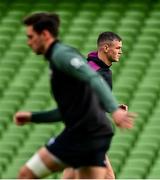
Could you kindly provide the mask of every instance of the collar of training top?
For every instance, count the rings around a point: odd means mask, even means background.
[[[55,40],[49,47],[45,54],[45,58],[49,60],[49,58],[50,58],[52,53],[52,49],[56,44],[57,42],[58,44],[59,40]]]
[[[92,52],[91,51],[88,55],[87,61],[93,61],[94,62],[102,68],[104,68],[108,69],[111,67],[107,65],[102,61],[102,60],[98,58],[98,52],[96,51]]]

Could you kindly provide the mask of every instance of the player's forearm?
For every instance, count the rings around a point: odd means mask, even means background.
[[[38,123],[50,123],[62,121],[62,117],[58,109],[54,109],[54,110],[39,112],[33,112],[31,118],[31,122]]]
[[[90,81],[92,87],[95,91],[99,97],[104,107],[107,112],[111,112],[115,111],[118,107],[118,104],[116,100],[112,94],[112,93],[109,87],[108,86],[101,77],[97,76],[95,76],[91,78]]]

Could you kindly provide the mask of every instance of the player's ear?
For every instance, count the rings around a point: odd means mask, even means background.
[[[50,34],[47,30],[43,30],[42,33],[46,38],[49,38]]]
[[[104,51],[107,53],[109,49],[109,46],[107,45],[104,46]]]

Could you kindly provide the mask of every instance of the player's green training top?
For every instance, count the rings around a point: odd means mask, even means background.
[[[49,48],[45,56],[49,63],[50,68],[51,72],[51,85],[52,93],[58,105],[58,109],[53,110],[44,112],[33,113],[32,118],[32,122],[48,122],[63,121],[65,125],[69,132],[76,133],[80,132],[85,134],[89,132],[97,132],[97,134],[108,134],[112,132],[111,122],[107,118],[106,120],[105,110],[112,112],[118,108],[118,104],[112,95],[111,90],[101,77],[88,66],[84,57],[75,49],[57,41],[56,40]],[[100,105],[103,104],[103,107]]]

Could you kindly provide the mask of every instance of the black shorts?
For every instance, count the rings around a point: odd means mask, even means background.
[[[78,138],[73,138],[65,133],[63,131],[56,139],[52,138],[50,140],[46,146],[47,149],[60,160],[69,166],[76,168],[87,166],[97,166],[104,167],[106,166],[105,161],[105,155],[110,146],[110,143],[113,135],[107,135],[90,139],[86,137],[82,139]]]

